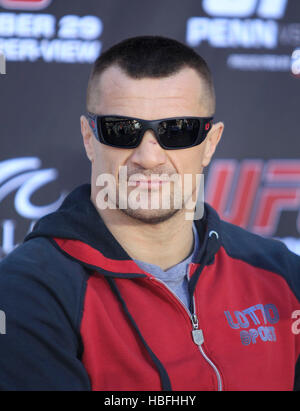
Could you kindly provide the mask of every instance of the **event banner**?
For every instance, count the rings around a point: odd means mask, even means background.
[[[0,259],[7,255],[21,242],[39,218],[57,209],[67,194],[77,186],[90,181],[90,164],[85,154],[80,131],[80,115],[85,112],[86,87],[92,64],[101,53],[114,44],[126,38],[142,35],[160,35],[176,39],[193,48],[207,60],[214,76],[217,99],[216,121],[224,121],[225,129],[222,140],[210,165],[205,171],[205,200],[215,208],[222,218],[260,235],[279,239],[295,252],[300,255],[300,116],[298,111],[300,90],[300,2],[295,0],[155,0],[30,0],[0,0],[0,94],[1,98],[0,125]]]

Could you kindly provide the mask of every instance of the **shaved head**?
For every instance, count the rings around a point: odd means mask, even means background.
[[[203,107],[203,112],[208,116],[212,116],[215,112],[216,101],[214,87],[211,73],[206,61],[191,48],[175,40],[157,36],[142,36],[126,40],[110,48],[98,58],[94,64],[88,83],[86,107],[88,112],[96,112],[99,100],[101,99],[100,90],[100,76],[110,67],[115,66],[132,79],[159,78],[166,78],[171,77],[178,73],[185,68],[193,68],[199,76],[199,82],[201,82],[201,95],[199,95],[200,103]]]

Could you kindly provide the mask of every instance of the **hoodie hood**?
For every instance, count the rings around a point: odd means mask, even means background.
[[[80,241],[96,249],[101,250],[102,253],[109,258],[117,258],[121,260],[127,260],[129,257],[123,248],[116,241],[106,226],[90,199],[91,191],[91,187],[89,183],[78,187],[67,196],[58,210],[41,218],[34,226],[32,232],[27,235],[24,241],[40,236],[44,237],[70,239]]]
[[[24,242],[25,242],[37,237],[45,237],[50,239],[55,246],[72,258],[91,268],[96,268],[104,274],[108,275],[124,273],[145,276],[146,273],[138,267],[138,266],[121,246],[108,229],[90,199],[91,191],[91,184],[85,184],[76,188],[67,196],[58,210],[41,218],[34,226],[32,231],[25,237]],[[204,255],[209,254],[210,260],[220,247],[220,220],[216,212],[206,204],[203,219],[194,221],[198,232],[201,246],[198,254],[195,259],[200,263]],[[211,239],[213,239],[213,247]]]

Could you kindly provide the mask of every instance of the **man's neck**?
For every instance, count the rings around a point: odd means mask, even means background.
[[[127,215],[120,210],[116,210],[110,209],[100,210],[96,207],[95,202],[91,199],[102,219],[107,227],[115,238],[131,258],[160,266],[164,271],[182,261],[190,255],[193,249],[194,239],[192,227],[193,220],[186,220],[182,209],[167,220],[157,224],[148,224]]]

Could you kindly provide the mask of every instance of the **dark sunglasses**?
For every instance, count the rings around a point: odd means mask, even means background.
[[[146,130],[150,129],[154,131],[157,140],[162,148],[168,150],[189,148],[201,144],[205,139],[212,126],[213,117],[178,117],[155,120],[150,121],[131,117],[115,115],[98,115],[88,112],[87,116],[90,125],[97,139],[102,143],[113,147],[122,148],[136,148],[140,143]]]

